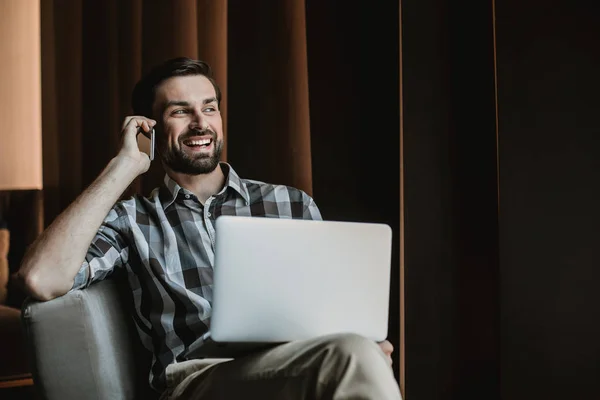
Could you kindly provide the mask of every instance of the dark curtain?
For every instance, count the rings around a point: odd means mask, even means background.
[[[211,64],[224,94],[223,111],[226,139],[224,158],[244,177],[295,186],[313,195],[325,219],[379,222],[390,224],[395,236],[392,272],[389,336],[396,349],[400,348],[399,270],[400,227],[399,2],[381,2],[367,6],[345,2],[306,0],[249,1],[203,0],[42,0],[41,5],[45,224],[49,224],[97,175],[118,150],[120,126],[124,117],[130,113],[130,93],[136,81],[154,64],[175,56],[199,58]],[[156,161],[148,173],[138,178],[125,194],[146,193],[161,183],[164,172]],[[394,366],[397,377],[400,371],[399,354],[396,350]]]

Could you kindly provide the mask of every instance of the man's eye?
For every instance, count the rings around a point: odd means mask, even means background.
[[[214,112],[217,110],[213,107],[208,107],[204,109],[204,112]]]
[[[172,115],[173,114],[183,114],[187,112],[187,110],[181,109],[173,111]]]

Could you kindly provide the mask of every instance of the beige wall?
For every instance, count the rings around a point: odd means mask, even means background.
[[[25,189],[42,189],[41,112],[40,19],[39,0],[0,0],[0,190]]]

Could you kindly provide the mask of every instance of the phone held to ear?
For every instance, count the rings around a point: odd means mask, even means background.
[[[137,141],[138,147],[140,151],[146,153],[151,161],[154,160],[155,154],[155,131],[153,127],[150,132],[146,133],[140,127],[137,137]]]
[[[154,159],[155,147],[155,130],[153,127],[150,136],[150,155],[149,157],[151,161]]]

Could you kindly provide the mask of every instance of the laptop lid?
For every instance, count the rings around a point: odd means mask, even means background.
[[[286,219],[231,216],[221,216],[216,221],[216,243],[213,297],[213,312],[210,329],[212,340],[219,342],[282,342],[305,339],[333,333],[351,332],[379,341],[387,338],[392,230],[388,225],[371,223],[296,220]]]

